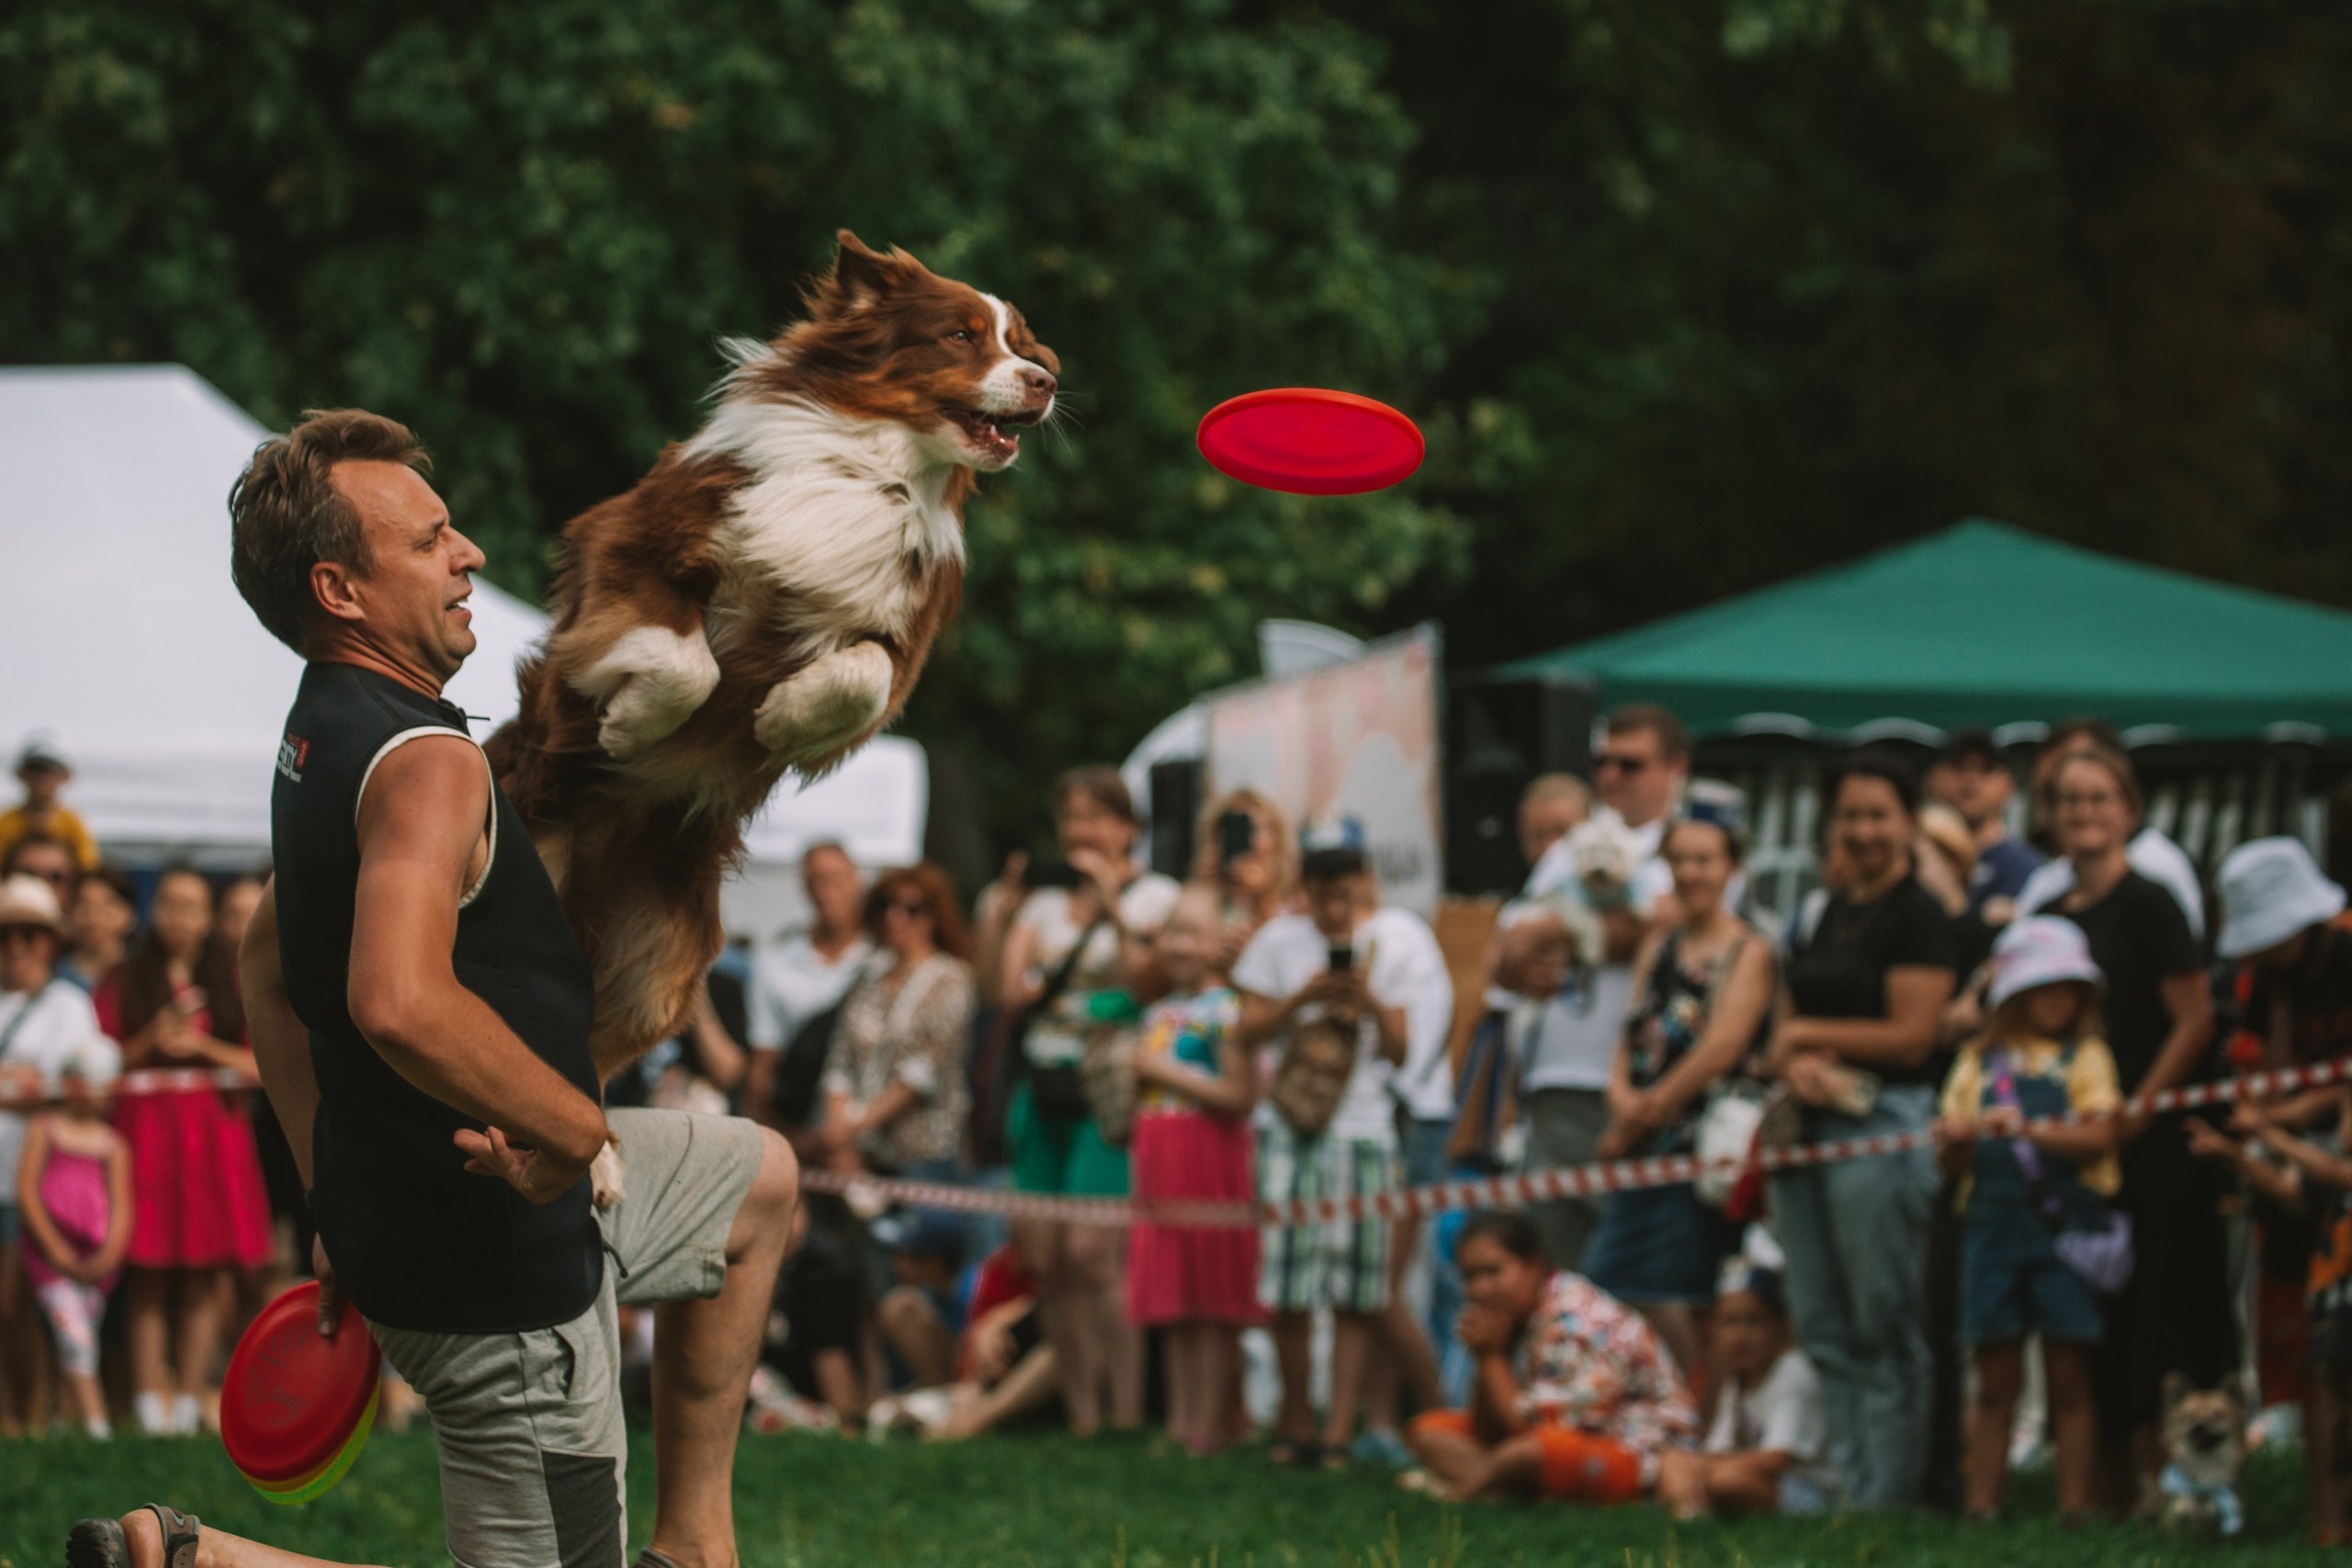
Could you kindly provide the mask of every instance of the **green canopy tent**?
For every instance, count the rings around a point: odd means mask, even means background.
[[[1510,664],[1495,673],[1505,679],[1566,679],[1595,683],[1603,706],[1642,700],[1669,706],[1702,739],[1764,733],[1846,739],[1872,734],[2040,726],[2071,715],[2096,714],[2142,739],[2352,739],[2352,615],[2077,549],[1996,523],[1973,519],[1922,539],[1694,612]]]
[[[1816,804],[1813,787],[1827,748],[1887,739],[1935,745],[1960,728],[1988,728],[2002,744],[2028,744],[2064,716],[2095,715],[2124,731],[2149,787],[2149,818],[2208,867],[2237,841],[2288,831],[2326,852],[2326,793],[2352,756],[2352,615],[2066,547],[2002,524],[1972,519],[1927,537],[1714,605],[1501,667],[1488,679],[1586,686],[1602,709],[1647,701],[1674,710],[1700,741],[1699,766],[1748,790],[1765,905],[1783,908],[1809,880]]]

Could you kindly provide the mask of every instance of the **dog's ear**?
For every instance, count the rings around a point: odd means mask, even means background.
[[[879,254],[864,244],[854,232],[844,228],[837,232],[838,251],[831,276],[831,301],[836,310],[845,311],[868,306],[889,293],[902,275],[899,253]]]

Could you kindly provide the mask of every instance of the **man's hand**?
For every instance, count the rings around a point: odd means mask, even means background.
[[[314,1234],[311,1260],[313,1272],[319,1285],[317,1302],[319,1332],[322,1337],[333,1339],[340,1318],[343,1300],[336,1276],[324,1247],[323,1238]]]
[[[1326,970],[1312,977],[1298,994],[1295,1005],[1318,1005],[1342,1022],[1352,1023],[1361,1020],[1372,1008],[1373,999],[1362,971],[1352,968],[1345,970]]]
[[[468,1171],[503,1179],[533,1204],[545,1205],[562,1196],[587,1170],[592,1161],[569,1161],[548,1151],[513,1146],[500,1129],[491,1125],[482,1134],[461,1128],[453,1134],[453,1141],[468,1156],[465,1168]]]

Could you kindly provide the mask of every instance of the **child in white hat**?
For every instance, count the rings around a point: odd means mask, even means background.
[[[2101,1118],[2121,1102],[2114,1058],[2096,1034],[2102,976],[2079,927],[2059,918],[2028,917],[2010,925],[1995,947],[1986,1029],[1963,1048],[1943,1089],[1939,1133],[1946,1171],[1962,1178],[1962,1337],[1974,1351],[1979,1387],[1968,1427],[1967,1505],[1972,1517],[1992,1517],[2000,1506],[2027,1334],[2041,1337],[2054,1438],[2059,1503],[2064,1516],[2086,1517],[2091,1508],[2098,1435],[2091,1387],[2091,1352],[2103,1329],[2100,1295],[2119,1289],[2130,1268],[2129,1224],[2108,1207],[2121,1182],[2111,1121],[2051,1123],[2068,1111]]]

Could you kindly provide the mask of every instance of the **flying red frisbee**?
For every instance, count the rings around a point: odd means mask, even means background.
[[[1426,443],[1412,419],[1374,399],[1327,389],[1285,388],[1250,392],[1218,404],[1203,418],[1195,439],[1204,457],[1221,471],[1255,486],[1297,494],[1339,495],[1366,492],[1391,486],[1412,474],[1423,462]]]
[[[372,1423],[381,1375],[381,1355],[357,1309],[345,1300],[332,1340],[317,1333],[317,1283],[311,1280],[287,1291],[262,1310],[240,1339],[227,1366],[220,1394],[220,1431],[224,1449],[241,1473],[267,1497],[284,1503],[308,1501],[338,1481],[364,1445]]]

